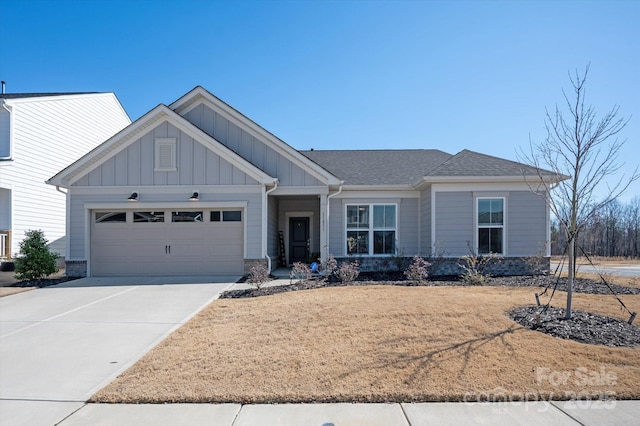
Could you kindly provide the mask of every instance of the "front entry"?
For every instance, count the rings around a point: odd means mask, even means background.
[[[309,257],[310,243],[310,230],[309,232],[310,222],[308,217],[291,217],[289,221],[289,263],[292,264],[296,262],[307,262]]]

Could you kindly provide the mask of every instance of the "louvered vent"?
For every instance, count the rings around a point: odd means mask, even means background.
[[[176,138],[155,138],[155,171],[176,171]]]

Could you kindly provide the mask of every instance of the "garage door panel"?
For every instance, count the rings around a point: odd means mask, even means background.
[[[191,275],[242,274],[244,263],[243,235],[244,227],[242,222],[206,222],[103,223],[92,224],[91,237],[91,274],[97,276],[120,275]]]

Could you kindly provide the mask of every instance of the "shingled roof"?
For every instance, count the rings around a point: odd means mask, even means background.
[[[426,175],[430,171],[449,159],[451,155],[439,150],[313,150],[311,151],[301,151],[301,153],[324,168],[343,181],[348,185],[402,185],[413,184]]]
[[[460,177],[520,177],[524,175],[537,176],[538,169],[524,164],[467,150],[462,151],[455,155],[438,150],[415,149],[417,150],[323,150],[300,151],[306,156],[342,180],[347,185],[414,185],[423,178]],[[544,176],[555,177],[552,171],[540,170]]]

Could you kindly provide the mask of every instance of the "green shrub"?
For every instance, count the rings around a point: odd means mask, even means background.
[[[25,238],[20,244],[19,256],[15,260],[15,264],[16,278],[20,280],[39,280],[59,271],[56,263],[59,254],[50,251],[46,244],[48,241],[41,230],[30,230],[25,232]]]

